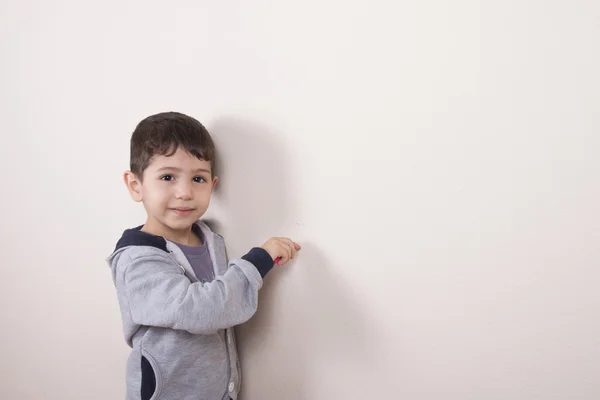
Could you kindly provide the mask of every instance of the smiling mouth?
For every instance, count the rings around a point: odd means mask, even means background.
[[[196,209],[188,208],[173,208],[170,210],[179,215],[188,215],[194,211]]]

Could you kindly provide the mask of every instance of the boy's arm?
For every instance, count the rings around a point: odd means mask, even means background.
[[[197,334],[208,334],[246,322],[256,312],[258,300],[258,291],[262,285],[262,279],[274,264],[270,254],[260,248],[254,248],[241,259],[230,261],[228,270],[209,283],[191,282],[166,254],[145,255],[132,260],[126,265],[121,284],[127,298],[133,322],[140,325],[153,326],[184,330]]]

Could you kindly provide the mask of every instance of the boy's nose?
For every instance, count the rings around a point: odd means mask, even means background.
[[[193,197],[193,192],[191,186],[191,185],[183,183],[183,184],[178,185],[176,193],[176,197],[177,199],[186,200],[191,200]]]

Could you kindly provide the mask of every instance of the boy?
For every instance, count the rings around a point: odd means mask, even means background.
[[[139,123],[131,137],[130,171],[125,172],[124,180],[133,199],[144,204],[147,214],[146,224],[125,231],[108,259],[118,297],[126,342],[132,349],[126,365],[127,400],[210,400],[237,399],[241,378],[233,327],[250,319],[257,309],[258,292],[265,276],[275,264],[282,265],[293,259],[300,246],[288,238],[271,238],[260,247],[255,247],[240,259],[227,261],[224,240],[199,219],[207,210],[212,192],[218,179],[214,174],[215,154],[214,144],[208,132],[200,122],[183,114],[171,112],[150,116]]]

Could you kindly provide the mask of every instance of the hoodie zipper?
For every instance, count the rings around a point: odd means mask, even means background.
[[[184,267],[179,263],[175,257],[174,252],[170,250],[169,253],[169,254],[172,259],[179,267],[182,271],[183,274],[186,275],[186,271]]]

